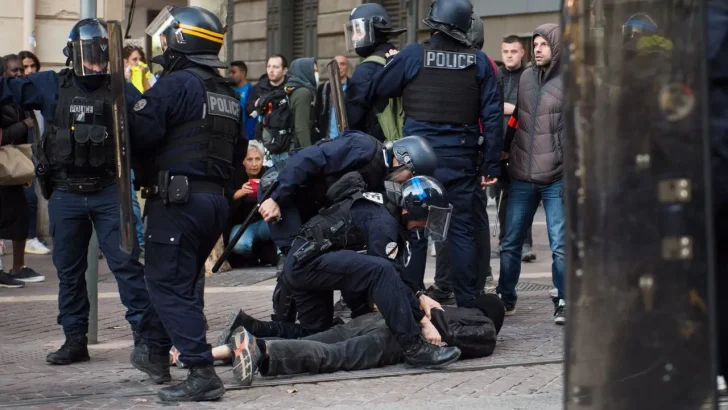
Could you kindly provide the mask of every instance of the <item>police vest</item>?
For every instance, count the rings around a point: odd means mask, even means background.
[[[449,39],[434,38],[423,42],[422,64],[416,78],[405,86],[403,97],[404,114],[409,118],[425,122],[470,125],[477,124],[480,114],[480,88],[476,80],[477,68],[475,50]]]
[[[167,131],[166,140],[167,144],[157,151],[156,167],[158,171],[169,170],[171,165],[192,160],[199,160],[207,163],[206,177],[210,180],[221,183],[230,179],[233,171],[233,156],[236,143],[241,131],[241,107],[237,94],[232,88],[227,80],[209,70],[198,67],[193,67],[183,70],[193,74],[202,81],[206,94],[205,111],[202,119],[189,121]],[[190,134],[181,138],[173,137],[182,132]],[[183,147],[196,147],[186,151]]]
[[[46,124],[45,132],[41,142],[42,162],[48,163],[55,178],[72,176],[77,177],[113,177],[115,170],[115,142],[112,123],[112,104],[111,91],[108,84],[91,91],[85,91],[73,83],[73,70],[65,69],[59,73],[59,85],[58,98],[54,112],[54,119]]]

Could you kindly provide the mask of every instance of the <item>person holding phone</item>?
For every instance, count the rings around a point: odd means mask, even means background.
[[[231,210],[231,221],[232,229],[229,236],[230,240],[236,235],[246,217],[256,204],[257,200],[260,178],[267,169],[263,164],[264,154],[264,149],[261,143],[256,141],[250,141],[246,157],[243,162],[244,168],[240,168],[234,177],[235,187],[239,187],[233,196],[233,206]],[[250,224],[233,249],[233,253],[241,256],[253,262],[257,262],[256,257],[253,253],[253,248],[256,243],[272,240],[268,225],[261,219]]]

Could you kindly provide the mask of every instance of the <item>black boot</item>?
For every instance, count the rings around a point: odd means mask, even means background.
[[[87,347],[88,343],[86,335],[80,334],[71,334],[66,336],[65,342],[60,349],[47,355],[46,361],[49,363],[59,365],[67,365],[78,362],[90,361],[90,359]]]
[[[219,399],[224,395],[225,389],[222,381],[216,373],[213,365],[191,368],[186,380],[182,383],[178,385],[163,388],[158,391],[159,398],[163,401],[210,401]]]
[[[169,352],[158,351],[154,351],[143,343],[139,343],[133,350],[130,357],[130,362],[136,369],[146,373],[155,384],[162,384],[171,381],[169,357]]]
[[[461,351],[456,347],[443,347],[434,345],[427,342],[422,336],[418,336],[414,341],[404,348],[404,355],[405,363],[415,366],[436,369],[443,368],[454,362],[460,357]]]

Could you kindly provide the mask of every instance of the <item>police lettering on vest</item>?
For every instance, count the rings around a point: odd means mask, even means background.
[[[229,96],[210,92],[207,92],[207,113],[210,115],[222,116],[238,121],[240,120],[241,109],[239,100]]]
[[[470,54],[454,52],[444,51],[426,50],[425,55],[425,67],[428,68],[447,69],[460,70],[465,69],[475,64],[476,58],[475,54]]]

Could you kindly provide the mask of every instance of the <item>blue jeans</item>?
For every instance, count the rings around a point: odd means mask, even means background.
[[[522,248],[526,234],[533,221],[539,202],[543,202],[550,246],[553,254],[552,271],[552,278],[553,284],[558,290],[558,299],[564,299],[564,277],[565,221],[563,199],[563,181],[559,181],[546,185],[537,184],[512,179],[506,216],[505,232],[500,255],[501,264],[499,281],[496,291],[507,305],[516,305],[517,297],[515,288],[518,283],[521,269]]]
[[[130,256],[120,250],[120,215],[117,185],[113,184],[97,192],[84,194],[57,190],[53,192],[48,203],[51,236],[53,240],[54,248],[52,259],[59,277],[59,307],[58,322],[66,334],[86,334],[88,329],[89,304],[86,285],[85,272],[87,268],[87,251],[92,233],[92,228],[96,230],[99,243],[107,262],[117,281],[121,302],[127,308],[126,319],[131,325],[132,331],[136,329],[143,313],[149,307],[150,303],[144,277],[144,267],[138,262],[139,252],[138,246]]]
[[[139,202],[136,193],[134,185],[135,177],[133,169],[131,172],[132,182],[132,190],[131,188],[133,212],[136,218],[136,230],[138,242],[139,246],[143,247],[145,245],[144,238],[144,230],[143,223],[142,214]]]
[[[249,258],[253,255],[253,249],[254,243],[262,241],[272,241],[271,234],[267,222],[260,220],[250,224],[241,237],[233,249],[233,253]],[[233,238],[242,226],[243,225],[235,225],[232,229],[230,235],[230,240],[234,239]]]
[[[288,152],[282,152],[284,153],[274,154],[270,153],[271,157],[271,160],[274,165],[279,162],[282,161],[286,160],[290,157]]]

